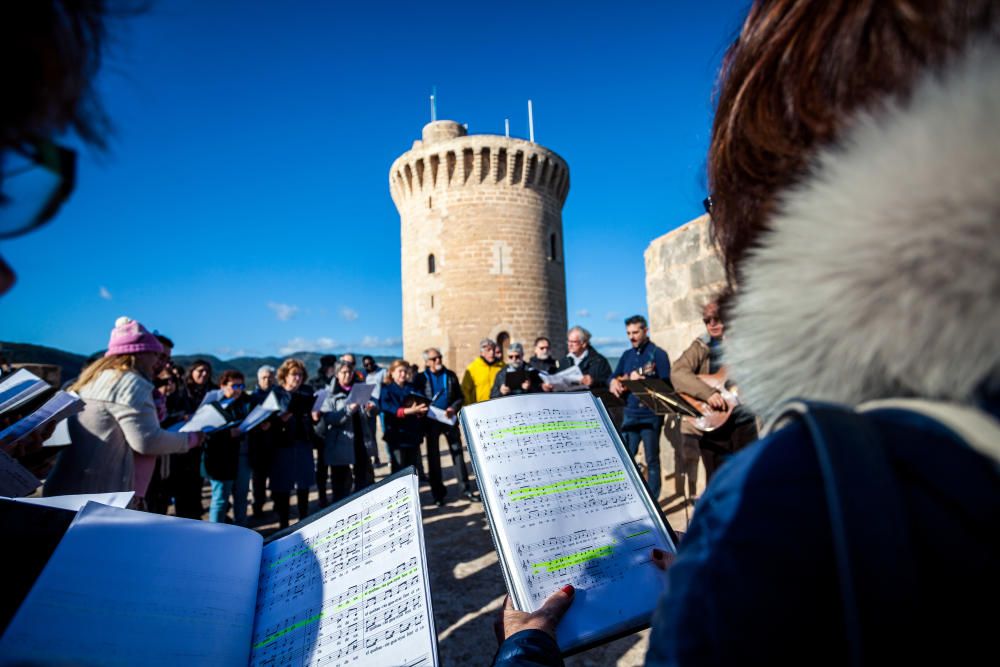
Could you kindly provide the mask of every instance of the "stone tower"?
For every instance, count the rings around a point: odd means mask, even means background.
[[[569,189],[569,169],[563,158],[534,142],[494,135],[470,135],[457,121],[434,121],[423,127],[422,138],[392,164],[389,176],[391,195],[401,217],[403,331],[404,358],[422,365],[421,352],[428,347],[441,348],[447,366],[459,373],[478,355],[479,340],[487,336],[500,342],[523,341],[529,348],[537,336],[550,336],[554,355],[564,355],[567,323],[561,210]]]

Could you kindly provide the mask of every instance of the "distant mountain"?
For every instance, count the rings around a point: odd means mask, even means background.
[[[87,360],[87,356],[49,347],[25,343],[0,342],[0,355],[12,363],[52,364],[61,367],[63,382],[79,375]],[[213,373],[216,377],[222,370],[233,369],[241,370],[251,383],[255,383],[256,371],[262,365],[268,364],[277,368],[285,357],[244,357],[222,360],[213,355],[191,354],[193,355],[175,355],[174,360],[185,368],[198,359],[205,359],[212,365]],[[305,364],[310,379],[317,374],[322,354],[311,352],[299,352],[287,356],[302,360]],[[396,357],[373,355],[381,366],[386,366]],[[357,354],[359,364],[361,354]]]

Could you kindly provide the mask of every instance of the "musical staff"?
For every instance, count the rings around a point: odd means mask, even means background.
[[[590,393],[521,396],[465,407],[462,418],[505,570],[520,608],[534,611],[553,591],[568,584],[589,592],[572,606],[556,632],[563,650],[617,622],[607,616],[607,607],[599,602],[604,594],[614,597],[610,604],[621,616],[617,623],[649,616],[661,583],[650,565],[652,547],[671,549],[661,517],[650,507],[632,462]]]
[[[324,528],[307,527],[265,548],[262,559],[251,665],[314,665],[339,666],[361,662],[368,664],[429,664],[427,649],[433,638],[424,573],[415,485],[408,483],[368,494],[371,498],[364,506],[327,521]]]

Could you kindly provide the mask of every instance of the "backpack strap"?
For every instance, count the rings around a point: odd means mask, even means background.
[[[814,402],[797,401],[787,404],[778,419],[783,422],[796,421],[804,426],[814,446],[823,482],[831,529],[850,663],[856,666],[875,661],[868,647],[875,638],[863,632],[891,623],[896,627],[907,627],[905,613],[916,608],[917,579],[898,480],[887,457],[880,435],[864,416],[842,406]]]

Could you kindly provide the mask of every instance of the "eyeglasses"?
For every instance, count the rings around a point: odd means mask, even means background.
[[[722,324],[722,319],[716,316],[711,317],[707,317],[702,320],[705,325],[714,324]]]
[[[508,358],[511,359],[521,359],[522,355],[518,353],[511,353],[513,354],[508,354]]]
[[[0,152],[0,239],[13,238],[40,227],[53,218],[74,189],[76,170],[76,153],[69,149],[60,147],[47,139],[13,149]]]
[[[441,358],[440,356],[436,356],[434,357],[429,357],[428,356],[427,361],[433,361],[435,362],[441,360]]]
[[[702,202],[704,209],[707,214],[711,215],[714,203],[713,198],[710,193]]]

